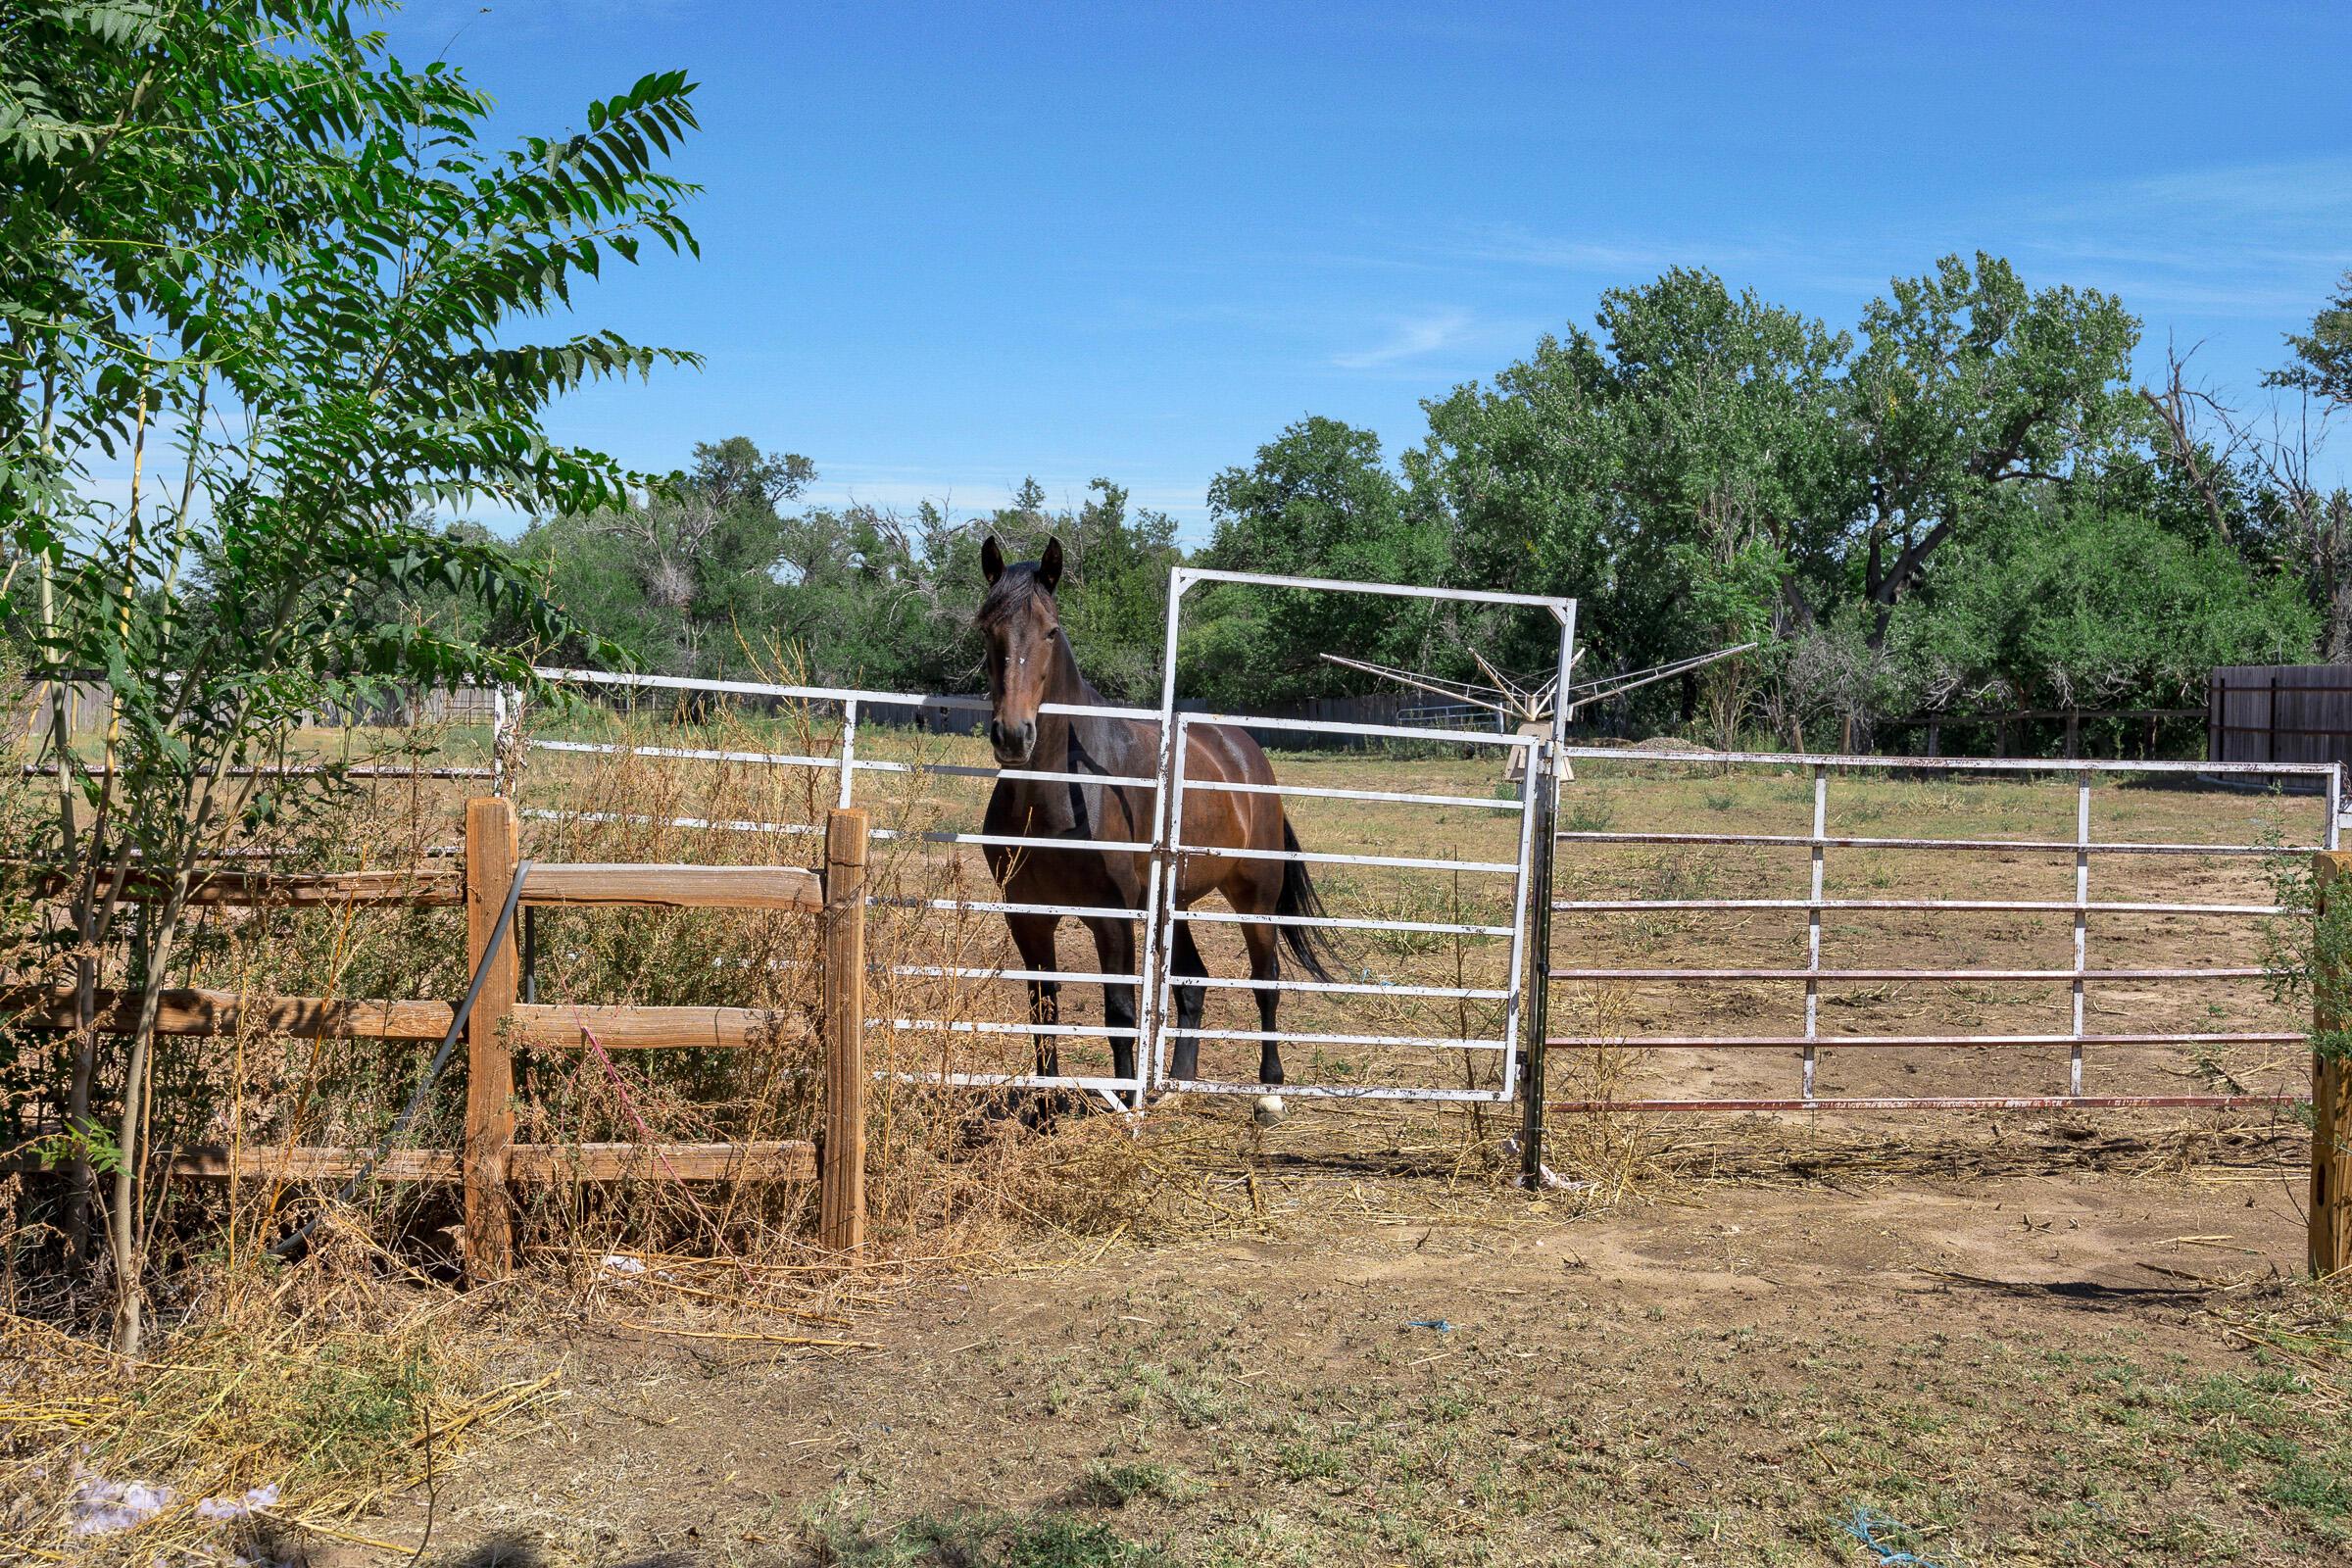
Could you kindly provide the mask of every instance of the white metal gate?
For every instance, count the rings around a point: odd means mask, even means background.
[[[1547,596],[1341,581],[1178,567],[1172,577],[1163,660],[1161,773],[1169,782],[1154,834],[1169,864],[1158,922],[1157,985],[1150,1004],[1153,1084],[1168,1083],[1170,1047],[1180,1039],[1238,1041],[1499,1055],[1494,1084],[1470,1089],[1427,1081],[1380,1084],[1304,1081],[1285,1084],[1286,1096],[1507,1103],[1517,1093],[1531,917],[1539,904],[1538,823],[1549,792],[1549,760],[1563,732],[1565,706],[1557,703],[1550,735],[1488,734],[1386,724],[1180,711],[1176,687],[1176,655],[1185,596],[1196,584],[1212,583],[1530,609],[1547,612],[1555,625],[1558,689],[1565,691],[1574,655],[1575,600]],[[1367,979],[1329,981],[1293,977],[1262,983],[1277,993],[1333,998],[1458,1000],[1501,1004],[1502,1027],[1491,1038],[1362,1032],[1184,1028],[1172,1022],[1176,984],[1172,960],[1178,930],[1185,924],[1305,924],[1331,930],[1412,932],[1509,944],[1502,986],[1447,986]],[[1284,796],[1515,812],[1516,853],[1509,861],[1403,855],[1366,855],[1300,849],[1207,851],[1181,841],[1182,804],[1187,789],[1261,792]],[[1526,786],[1515,801],[1439,793],[1322,787],[1277,782],[1263,786],[1193,779],[1185,773],[1186,733],[1199,725],[1228,725],[1247,730],[1281,729],[1476,747],[1498,756],[1519,751]],[[1412,921],[1343,911],[1318,915],[1256,914],[1174,907],[1172,868],[1189,856],[1209,855],[1338,865],[1452,872],[1509,879],[1507,922]],[[1181,1081],[1190,1092],[1261,1093],[1257,1083],[1204,1076]],[[1257,990],[1261,983],[1247,979],[1210,979],[1210,990]]]
[[[948,845],[1148,855],[1141,908],[1024,904],[999,898],[876,894],[874,902],[955,917],[1032,914],[1140,922],[1139,973],[1130,977],[1084,968],[901,962],[887,970],[893,980],[969,980],[988,984],[1138,985],[1138,1019],[1133,1031],[1108,1024],[993,1020],[884,1012],[867,1026],[906,1032],[1091,1038],[1137,1037],[1134,1074],[942,1071],[921,1076],[964,1086],[1060,1088],[1096,1093],[1139,1108],[1155,1089],[1179,1087],[1169,1077],[1176,979],[1170,972],[1178,924],[1298,923],[1335,930],[1409,932],[1508,943],[1507,978],[1501,986],[1430,986],[1376,980],[1279,979],[1275,990],[1331,999],[1414,997],[1500,1003],[1504,1025],[1492,1037],[1398,1036],[1364,1029],[1280,1034],[1284,1043],[1498,1054],[1500,1067],[1492,1086],[1469,1089],[1439,1083],[1289,1082],[1282,1092],[1303,1097],[1508,1102],[1518,1085],[1531,923],[1543,909],[1539,846],[1561,721],[1548,736],[1489,735],[1404,726],[1181,710],[1175,658],[1185,594],[1205,582],[1543,610],[1553,619],[1562,687],[1573,656],[1575,601],[1544,596],[1347,582],[1178,567],[1170,583],[1159,707],[1045,704],[1043,713],[1133,720],[1157,727],[1159,766],[1150,779],[859,757],[860,726],[877,711],[987,711],[986,699],[746,681],[722,681],[555,668],[536,672],[559,684],[785,702],[839,713],[838,740],[829,754],[648,746],[533,737],[511,694],[502,694],[493,754],[506,763],[527,752],[612,754],[830,772],[836,805],[858,805],[859,775],[908,773],[1068,782],[1152,791],[1153,828],[1149,841],[1101,843],[950,828],[876,828],[874,838]],[[1339,865],[1415,868],[1509,879],[1507,922],[1413,921],[1368,914],[1280,915],[1175,907],[1175,868],[1183,858],[1208,852],[1182,842],[1182,794],[1187,789],[1256,790],[1281,795],[1515,811],[1517,853],[1510,861],[1290,850],[1219,850],[1215,854]],[[1521,755],[1526,785],[1519,800],[1293,785],[1244,785],[1187,777],[1183,738],[1196,725],[1324,732],[1382,740],[1433,741]],[[813,823],[526,808],[524,817],[649,822],[712,832],[809,835],[823,831]],[[1258,1093],[1254,1083],[1204,1076],[1180,1087],[1206,1093]],[[1263,1041],[1263,1031],[1200,1028],[1182,1032],[1200,1041]],[[1259,981],[1211,975],[1181,982],[1213,991],[1253,990]]]

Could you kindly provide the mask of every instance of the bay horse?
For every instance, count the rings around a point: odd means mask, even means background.
[[[1159,725],[1135,719],[1040,712],[1042,704],[1099,706],[1105,701],[1084,676],[1057,615],[1062,548],[1052,538],[1037,562],[1008,564],[993,534],[980,556],[988,586],[974,621],[984,640],[992,711],[987,734],[1001,769],[1081,775],[1067,780],[999,775],[987,808],[983,831],[992,836],[1148,845],[1152,836],[1155,792],[1151,786],[1090,782],[1085,775],[1152,779],[1159,768]],[[1196,783],[1273,784],[1273,771],[1258,742],[1236,726],[1188,725],[1181,842],[1189,851],[1176,861],[1173,907],[1188,908],[1214,892],[1241,914],[1319,917],[1322,906],[1303,860],[1218,856],[1215,849],[1299,850],[1279,795],[1191,788]],[[986,859],[1007,902],[1143,910],[1149,852],[989,845]],[[1258,1081],[1275,1086],[1285,1082],[1277,1039],[1280,958],[1282,948],[1311,976],[1329,979],[1312,926],[1247,922],[1242,924],[1262,1034]],[[1116,1077],[1134,1076],[1138,995],[1135,982],[1105,982],[1102,991]],[[1127,917],[1080,917],[1092,934],[1102,975],[1139,974],[1135,925]],[[1012,939],[1027,969],[1055,970],[1057,914],[1006,913]],[[1173,928],[1173,977],[1208,974],[1186,921]],[[1058,980],[1029,981],[1031,1024],[1058,1023]],[[1204,1012],[1205,987],[1175,985],[1175,1026],[1198,1030]],[[1170,1071],[1176,1079],[1198,1078],[1199,1038],[1178,1035]],[[1037,1035],[1038,1071],[1058,1073],[1057,1036]]]

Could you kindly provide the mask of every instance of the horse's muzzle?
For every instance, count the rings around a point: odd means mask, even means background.
[[[993,751],[1000,764],[1007,766],[1022,766],[1029,762],[1034,754],[1037,738],[1037,723],[1033,718],[1016,724],[1010,724],[999,719],[992,719],[988,732]]]

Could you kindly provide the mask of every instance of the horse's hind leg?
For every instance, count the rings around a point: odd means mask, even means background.
[[[1058,917],[1039,915],[1007,915],[1007,923],[1024,968],[1036,971],[1053,971],[1058,967],[1054,935]],[[1059,1023],[1058,1004],[1059,980],[1034,978],[1028,982],[1030,1001],[1030,1020],[1033,1026],[1052,1026]],[[1037,1071],[1044,1076],[1059,1075],[1057,1035],[1042,1031],[1034,1035]]]
[[[1252,981],[1260,982],[1254,989],[1262,1034],[1266,1037],[1261,1044],[1260,1083],[1282,1085],[1285,1076],[1277,1040],[1280,991],[1267,983],[1279,979],[1279,933],[1276,926],[1250,923],[1242,926],[1248,948]]]
[[[1122,1080],[1136,1077],[1137,1017],[1138,986],[1132,982],[1103,984],[1105,1027],[1110,1031],[1113,1076]],[[1134,974],[1136,970],[1136,938],[1133,925],[1126,919],[1095,918],[1085,921],[1095,939],[1101,972],[1106,974]]]
[[[1172,975],[1205,977],[1208,973],[1191,931],[1190,922],[1177,920],[1174,928]],[[1176,1027],[1180,1032],[1200,1029],[1204,1013],[1205,988],[1196,985],[1174,987]],[[1182,1080],[1197,1079],[1200,1040],[1196,1034],[1181,1032],[1175,1036],[1170,1076]]]

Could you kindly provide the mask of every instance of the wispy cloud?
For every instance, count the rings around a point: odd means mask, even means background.
[[[1390,366],[1461,344],[1470,334],[1472,318],[1467,311],[1449,308],[1393,320],[1388,337],[1370,348],[1332,355],[1332,365],[1345,369],[1368,369]]]
[[[1630,281],[1657,274],[1675,266],[1738,266],[1769,258],[1772,248],[1749,241],[1731,243],[1680,239],[1671,241],[1621,237],[1572,237],[1535,234],[1514,225],[1490,225],[1477,228],[1440,247],[1455,260],[1567,272],[1598,274],[1614,282]]]
[[[2221,215],[2253,215],[2274,220],[2328,215],[2339,218],[2352,207],[2352,159],[2332,158],[2246,165],[2179,172],[2135,181],[2124,193],[2126,204],[2176,212],[2185,210]]]
[[[2214,318],[2291,318],[2316,307],[2321,287],[2352,260],[2352,159],[2334,158],[2184,169],[2105,185],[2040,195],[2013,215],[2022,250],[2065,265],[2070,273],[2119,292],[2128,303]]]

